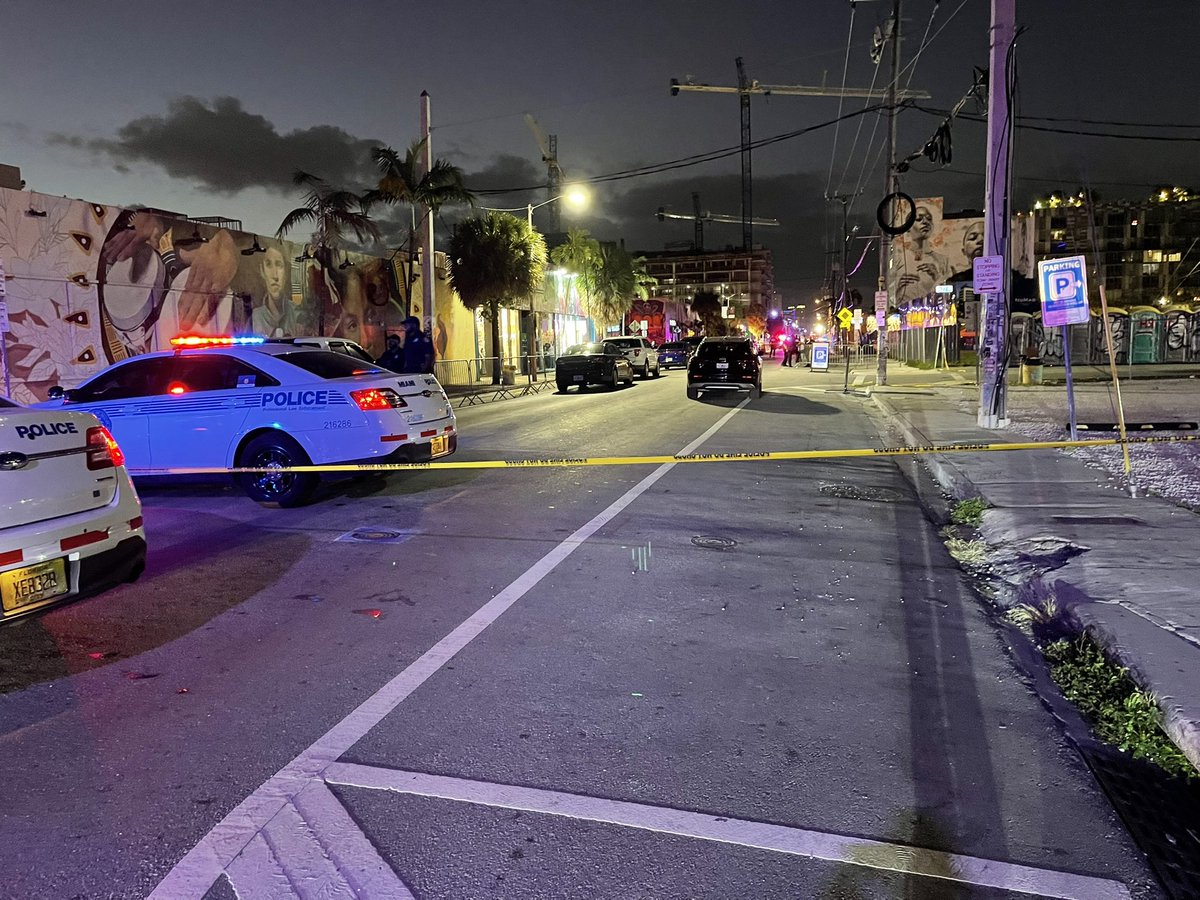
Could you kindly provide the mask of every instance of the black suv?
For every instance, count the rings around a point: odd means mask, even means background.
[[[689,361],[687,369],[687,397],[697,400],[703,391],[725,391],[754,392],[757,397],[762,397],[762,385],[761,362],[750,339],[739,337],[711,337],[702,341]]]

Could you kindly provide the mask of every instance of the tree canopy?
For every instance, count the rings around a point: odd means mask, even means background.
[[[553,262],[578,273],[584,308],[601,325],[621,323],[636,298],[648,298],[651,288],[658,282],[646,272],[645,257],[634,257],[620,245],[598,242],[584,229],[570,229],[566,242],[552,251]]]
[[[542,287],[547,258],[544,240],[525,220],[505,213],[491,212],[484,217],[470,217],[456,226],[449,245],[450,283],[468,309],[479,310],[491,323],[492,342],[495,353],[494,382],[498,383],[500,370],[499,310],[531,296]]]

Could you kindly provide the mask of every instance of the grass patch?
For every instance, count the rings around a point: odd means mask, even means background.
[[[1162,730],[1162,714],[1154,698],[1137,687],[1128,674],[1128,670],[1109,661],[1096,643],[1085,636],[1071,640],[1060,639],[1041,647],[1050,668],[1051,674],[1066,698],[1072,702],[1088,720],[1099,739],[1139,758],[1151,761],[1173,775],[1190,779],[1200,778],[1200,774]]]
[[[951,513],[951,520],[953,524],[977,527],[981,524],[984,511],[987,507],[987,502],[981,497],[962,500],[955,505]]]
[[[1059,610],[1055,598],[1050,598],[1040,605],[1020,604],[1007,610],[1005,619],[1033,638],[1036,629],[1052,627],[1057,623]]]
[[[963,565],[972,568],[982,568],[987,562],[987,546],[985,542],[976,540],[966,540],[953,536],[946,539],[946,546],[951,556]]]

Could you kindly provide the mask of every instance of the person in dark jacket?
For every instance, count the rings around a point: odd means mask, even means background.
[[[403,367],[400,371],[406,374],[432,374],[434,370],[434,350],[432,340],[420,329],[420,320],[413,316],[404,319],[402,324],[405,330],[405,338],[402,350],[404,359]]]
[[[399,334],[392,333],[387,335],[385,352],[376,360],[378,366],[396,372],[403,372],[404,356]]]

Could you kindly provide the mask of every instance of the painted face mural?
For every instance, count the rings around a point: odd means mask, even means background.
[[[187,223],[163,218],[145,210],[125,210],[118,216],[102,244],[97,275],[104,350],[109,362],[165,347],[168,340],[178,334],[220,334],[232,329],[235,302],[229,287],[238,268],[237,251],[229,231],[195,226],[190,234],[185,232]]]

